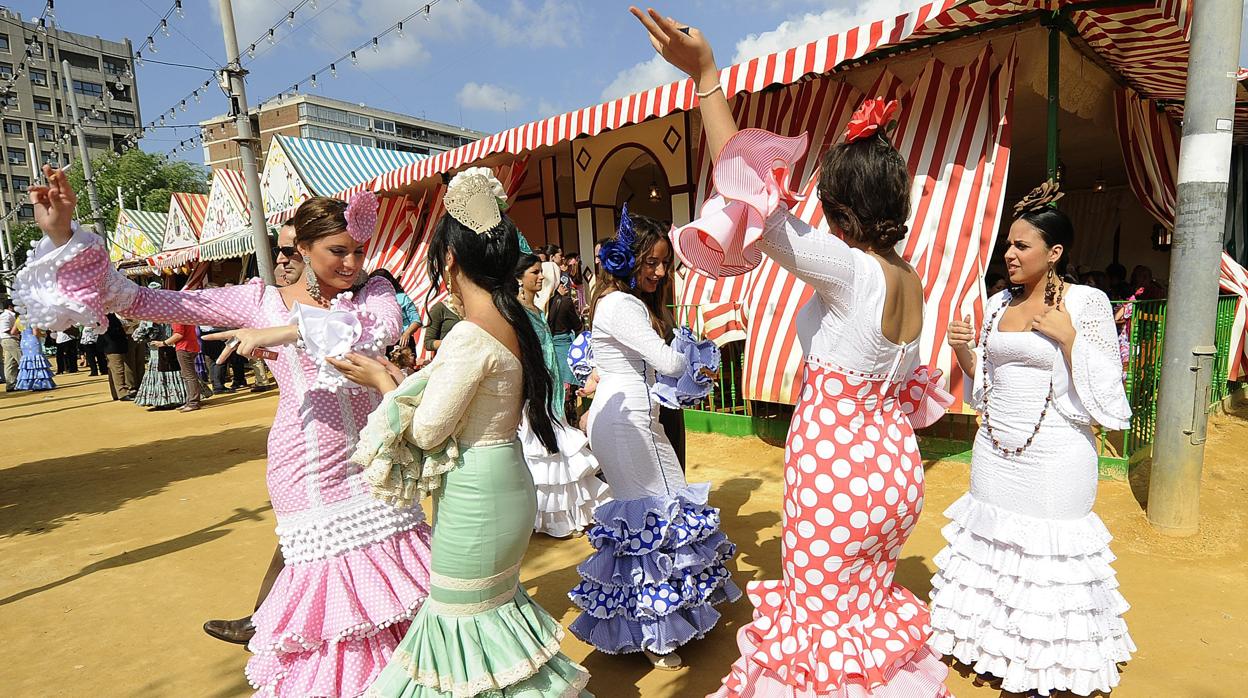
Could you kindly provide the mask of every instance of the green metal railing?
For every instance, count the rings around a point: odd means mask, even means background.
[[[1120,302],[1114,304],[1116,314],[1125,305],[1133,305],[1128,325],[1130,350],[1124,370],[1124,384],[1133,415],[1129,429],[1120,435],[1100,433],[1099,438],[1102,460],[1108,462],[1112,469],[1124,468],[1130,463],[1148,454],[1156,433],[1157,405],[1167,313],[1167,300]],[[1215,326],[1215,342],[1217,350],[1211,382],[1211,406],[1221,402],[1229,393],[1228,373],[1230,358],[1231,337],[1238,296],[1228,295],[1219,298]]]

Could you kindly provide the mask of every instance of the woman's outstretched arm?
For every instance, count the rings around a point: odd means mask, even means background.
[[[644,12],[636,7],[630,7],[630,12],[639,19],[648,31],[650,40],[656,51],[669,63],[693,78],[699,97],[699,105],[706,137],[713,159],[717,159],[724,145],[739,130],[728,106],[726,95],[720,85],[720,74],[709,43],[699,30],[662,15],[652,8]]]

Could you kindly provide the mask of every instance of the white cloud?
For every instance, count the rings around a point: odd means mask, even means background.
[[[626,96],[672,82],[686,76],[669,64],[660,56],[656,54],[653,58],[620,71],[615,78],[601,93],[601,98],[606,101]]]
[[[918,0],[867,0],[854,3],[852,7],[831,9],[803,14],[784,21],[775,30],[749,35],[737,42],[732,63],[738,63],[754,58],[808,43],[817,39],[840,33],[869,22],[904,14],[915,9],[922,3]]]
[[[568,111],[566,108],[544,97],[539,99],[536,108],[536,114],[537,118],[545,118],[558,115]]]
[[[511,112],[523,105],[524,100],[522,96],[503,87],[487,83],[468,82],[462,87],[457,96],[458,103],[465,108],[484,111]]]

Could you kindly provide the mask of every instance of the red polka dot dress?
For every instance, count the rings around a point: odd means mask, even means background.
[[[794,217],[783,204],[794,201],[784,185],[793,164],[805,150],[805,137],[789,139],[747,128],[728,141],[715,164],[716,196],[706,203],[699,219],[672,234],[684,262],[714,275],[738,273],[759,263],[763,252],[809,286],[815,295],[797,314],[797,334],[807,358],[800,395],[787,438],[785,451],[781,579],[749,583],[747,590],[755,618],[738,632],[740,654],[715,696],[794,698],[881,696],[925,698],[949,695],[942,682],[948,670],[925,644],[930,633],[928,608],[911,591],[895,583],[896,561],[923,508],[923,470],[913,429],[934,422],[953,399],[939,387],[941,376],[918,366],[919,342],[896,344],[884,335],[880,325],[888,287],[879,260]]]
[[[353,387],[326,390],[317,379],[323,368],[303,349],[286,345],[277,349],[278,359],[266,361],[281,389],[275,420],[268,439],[267,483],[286,565],[253,619],[257,632],[249,644],[248,679],[261,695],[347,697],[361,695],[384,667],[429,591],[429,528],[419,507],[396,508],[374,498],[358,467],[348,461],[362,428],[381,397],[374,391]],[[130,318],[217,326],[259,328],[290,324],[291,312],[276,289],[259,283],[197,291],[158,291],[139,287],[112,270],[99,237],[78,229],[68,244],[55,249],[46,238],[23,273],[18,294],[42,326],[99,323],[109,310]],[[400,325],[399,310],[389,283],[374,278],[351,297],[340,296],[336,307],[357,317],[363,337],[397,338]]]

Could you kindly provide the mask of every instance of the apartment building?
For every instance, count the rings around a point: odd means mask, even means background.
[[[43,161],[63,166],[79,157],[66,90],[72,89],[85,119],[86,144],[93,158],[111,150],[118,151],[124,138],[141,131],[142,124],[130,39],[113,40],[66,31],[53,25],[41,25],[23,19],[20,13],[0,5],[0,152],[0,198],[5,214],[16,205],[20,220],[33,220],[33,210],[25,201],[25,192]],[[69,75],[62,75],[62,60],[70,63]],[[35,144],[36,161],[31,163],[30,144]],[[4,91],[11,80],[14,85]]]
[[[263,163],[274,135],[282,135],[359,145],[428,155],[446,151],[479,139],[488,134],[438,122],[317,95],[300,94],[270,100],[250,110],[253,132],[259,134],[261,150],[257,157]],[[236,133],[234,120],[226,114],[201,122],[205,165],[214,168],[241,169],[237,144],[232,139]]]

